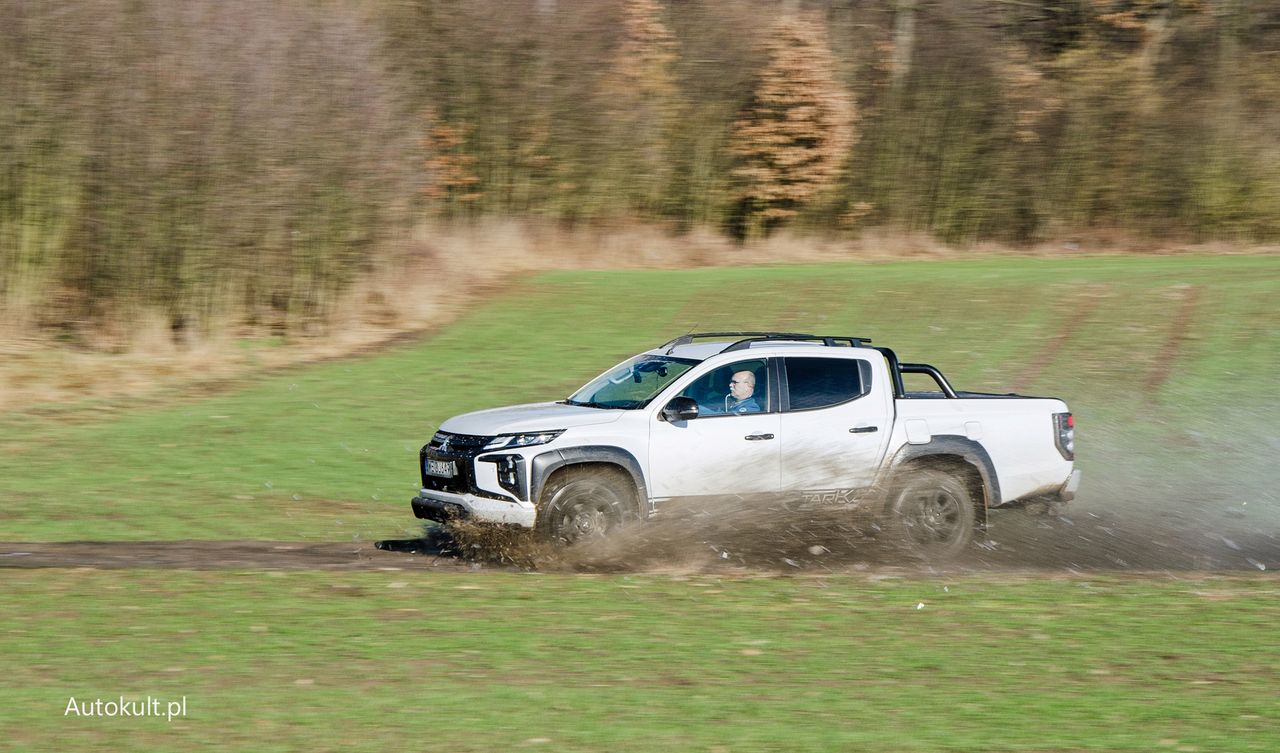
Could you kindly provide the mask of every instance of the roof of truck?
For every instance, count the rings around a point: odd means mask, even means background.
[[[862,347],[871,342],[869,338],[845,336],[833,336],[778,332],[712,332],[708,333],[690,333],[674,339],[648,353],[702,360],[721,353],[742,350],[762,348],[829,347]]]

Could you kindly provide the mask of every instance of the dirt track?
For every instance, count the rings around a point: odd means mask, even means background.
[[[318,543],[271,541],[167,541],[34,543],[0,542],[0,568],[119,568],[277,570],[359,570],[404,569],[468,572],[478,569],[542,569],[563,572],[661,572],[676,569],[695,572],[816,573],[860,572],[885,568],[933,571],[927,564],[910,562],[857,528],[805,518],[762,525],[719,526],[709,529],[688,528],[689,521],[648,523],[623,532],[600,547],[556,553],[520,534],[458,538],[436,528],[422,539],[358,543]],[[967,556],[946,566],[948,571],[1072,570],[1280,571],[1280,531],[1213,533],[1190,528],[1158,530],[1126,520],[1089,514],[1058,518],[1018,514],[1002,515],[987,537],[980,537]]]
[[[0,542],[0,568],[74,568],[83,567],[107,569],[143,568],[169,569],[306,570],[375,570],[387,568],[442,569],[470,570],[472,564],[456,557],[406,554],[379,550],[374,543],[346,544],[273,541],[218,541],[178,540],[174,541],[73,542],[41,543]]]

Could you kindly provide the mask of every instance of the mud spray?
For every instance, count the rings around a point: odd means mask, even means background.
[[[883,568],[969,570],[1280,570],[1280,422],[1275,410],[1222,416],[1216,426],[1188,428],[1173,420],[1118,420],[1100,425],[1083,422],[1078,460],[1085,477],[1079,496],[1058,515],[1038,515],[1019,509],[992,511],[988,531],[978,533],[967,555],[942,565],[920,562],[893,545],[870,519],[851,510],[780,503],[760,505],[729,497],[665,505],[655,518],[615,530],[608,538],[559,549],[527,532],[479,525],[459,525],[428,531],[433,551],[477,562],[542,571],[601,572],[853,572]]]

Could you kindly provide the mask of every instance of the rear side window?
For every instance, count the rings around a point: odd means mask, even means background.
[[[871,383],[871,371],[869,362],[859,359],[850,359],[790,357],[784,359],[790,410],[806,410],[826,407],[849,401],[867,394]]]

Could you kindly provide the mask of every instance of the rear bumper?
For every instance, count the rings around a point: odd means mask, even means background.
[[[1078,469],[1072,471],[1068,479],[1059,490],[1057,494],[1059,501],[1064,502],[1072,501],[1075,497],[1081,480],[1081,471]]]
[[[516,525],[532,529],[536,518],[536,509],[529,503],[491,499],[468,494],[461,494],[434,490],[422,489],[419,494],[410,501],[415,517],[440,522],[447,522],[455,520],[469,520]]]

